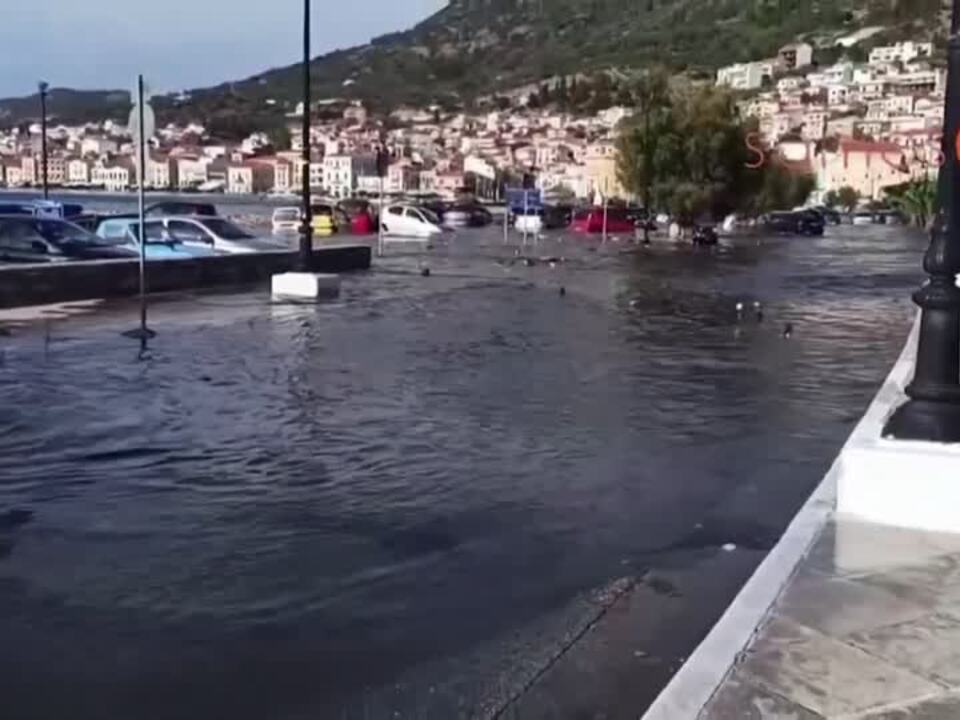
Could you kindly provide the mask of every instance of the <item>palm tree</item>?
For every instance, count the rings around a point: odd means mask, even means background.
[[[904,189],[892,198],[893,203],[900,211],[909,216],[914,224],[921,228],[928,229],[930,223],[933,219],[936,207],[937,192],[936,183],[929,178],[922,178],[909,182]]]

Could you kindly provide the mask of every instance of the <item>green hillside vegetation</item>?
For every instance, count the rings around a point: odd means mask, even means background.
[[[601,70],[624,76],[654,63],[695,76],[712,74],[718,66],[773,55],[780,46],[801,37],[820,42],[872,25],[883,25],[888,31],[873,42],[900,37],[943,38],[942,0],[457,0],[410,30],[380,37],[363,46],[337,51],[316,59],[312,66],[315,96],[363,100],[377,112],[404,104],[458,107],[502,91],[578,73],[594,74]],[[188,101],[155,98],[161,121],[203,120],[217,132],[232,135],[282,124],[284,113],[292,110],[300,94],[300,70],[296,65],[272,70],[242,81],[194,91]],[[822,57],[828,61],[833,50],[826,50]],[[24,117],[19,113],[7,115],[14,120]]]

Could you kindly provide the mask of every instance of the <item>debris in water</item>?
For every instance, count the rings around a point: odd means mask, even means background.
[[[424,267],[421,271],[421,276],[426,277],[430,277],[431,273],[431,271],[429,267]]]
[[[728,543],[722,546],[722,550],[726,552],[731,552],[735,551],[738,547],[734,544],[732,543]]]

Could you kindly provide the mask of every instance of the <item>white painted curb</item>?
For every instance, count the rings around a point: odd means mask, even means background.
[[[781,539],[762,562],[715,626],[675,675],[643,716],[643,720],[696,720],[762,626],[766,617],[833,514],[837,504],[837,489],[842,480],[848,452],[853,451],[872,433],[877,432],[877,418],[881,418],[880,427],[902,398],[902,390],[909,378],[919,325],[915,324],[898,362],[827,474],[789,526]]]

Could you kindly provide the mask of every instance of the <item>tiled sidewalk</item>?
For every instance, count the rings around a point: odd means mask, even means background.
[[[829,525],[781,598],[768,621],[701,716],[703,720],[960,720],[960,536],[922,533],[843,520]]]

